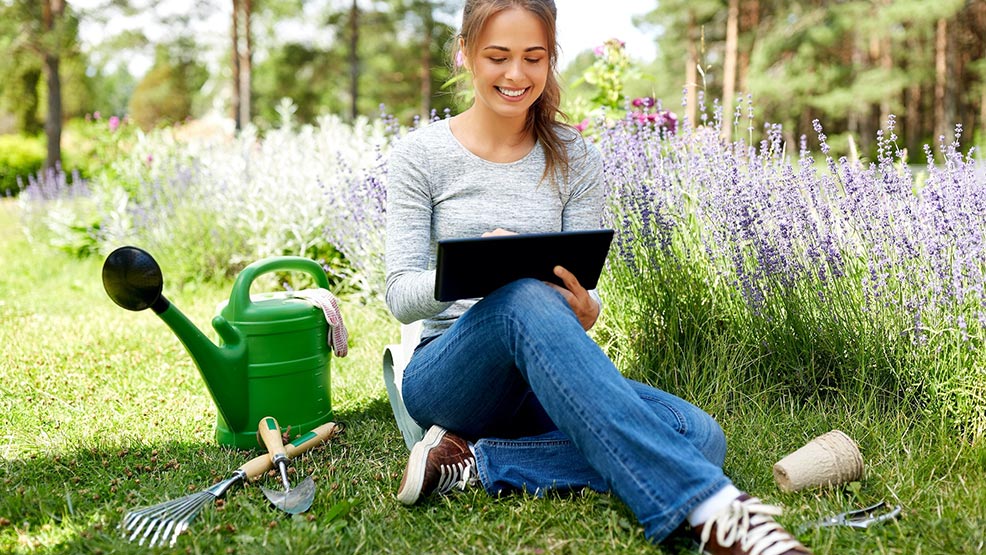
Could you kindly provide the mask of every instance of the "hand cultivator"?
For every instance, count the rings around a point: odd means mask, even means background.
[[[128,512],[120,526],[130,542],[138,539],[141,546],[146,541],[150,547],[168,545],[173,547],[179,534],[189,527],[192,520],[205,505],[222,497],[231,488],[238,483],[255,479],[274,467],[272,456],[267,453],[252,459],[234,471],[230,477],[200,492],[177,499]],[[338,434],[342,429],[340,424],[329,422],[318,427],[283,447],[286,458],[295,458]],[[315,491],[312,483],[311,491],[312,497]]]

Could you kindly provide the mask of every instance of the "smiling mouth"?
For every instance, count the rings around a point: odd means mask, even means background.
[[[518,89],[508,89],[501,87],[495,87],[499,92],[505,96],[515,98],[522,96],[523,94],[527,92],[528,88]]]

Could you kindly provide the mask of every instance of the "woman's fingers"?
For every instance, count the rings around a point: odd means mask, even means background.
[[[489,237],[498,236],[515,235],[516,232],[511,231],[501,228],[497,228],[492,231],[484,232],[481,237]]]
[[[585,330],[590,329],[598,317],[599,313],[599,305],[588,293],[586,289],[582,287],[575,275],[561,266],[554,266],[553,273],[562,280],[564,287],[549,283],[561,293],[573,310]]]
[[[587,291],[582,287],[575,275],[563,267],[561,266],[554,266],[553,273],[561,279],[567,289],[577,296],[588,295]]]

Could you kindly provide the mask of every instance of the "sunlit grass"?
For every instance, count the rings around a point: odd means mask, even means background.
[[[150,312],[132,313],[115,306],[102,291],[99,259],[76,259],[24,241],[18,231],[16,206],[7,201],[0,204],[0,401],[5,426],[0,436],[0,553],[146,553],[147,549],[124,541],[117,527],[125,511],[201,491],[257,453],[220,448],[214,441],[215,408],[190,358],[167,327]],[[867,530],[809,529],[800,536],[820,554],[960,554],[981,552],[986,540],[986,448],[955,437],[944,422],[855,392],[823,391],[804,400],[743,367],[745,353],[713,340],[667,358],[658,367],[667,387],[711,411],[725,427],[730,446],[726,467],[738,486],[786,508],[782,522],[793,529],[819,517],[885,499],[905,506],[901,520]],[[205,507],[171,553],[501,553],[518,554],[695,553],[691,543],[676,538],[660,547],[649,546],[630,511],[614,497],[587,492],[538,499],[524,494],[494,499],[475,489],[408,509],[394,498],[407,453],[390,413],[380,375],[382,345],[397,340],[398,327],[381,305],[343,299],[343,312],[352,337],[349,357],[332,360],[333,408],[349,426],[344,434],[296,463],[299,475],[313,474],[318,488],[311,512],[287,519],[270,507],[255,484],[230,491],[225,504]],[[836,427],[859,441],[867,467],[865,479],[849,486],[784,494],[773,483],[770,465],[811,438]],[[229,284],[186,286],[183,290],[168,282],[168,267],[164,267],[166,296],[205,330],[218,302],[229,296]],[[630,308],[610,301],[604,319]],[[648,341],[646,328],[635,339]]]

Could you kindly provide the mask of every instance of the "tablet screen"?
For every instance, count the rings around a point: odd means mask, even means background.
[[[528,277],[560,284],[561,280],[552,271],[558,264],[572,272],[586,289],[596,288],[614,232],[610,229],[592,230],[525,234],[441,240],[438,244],[435,298],[440,301],[453,301],[462,299],[484,297],[496,289],[515,280]]]

